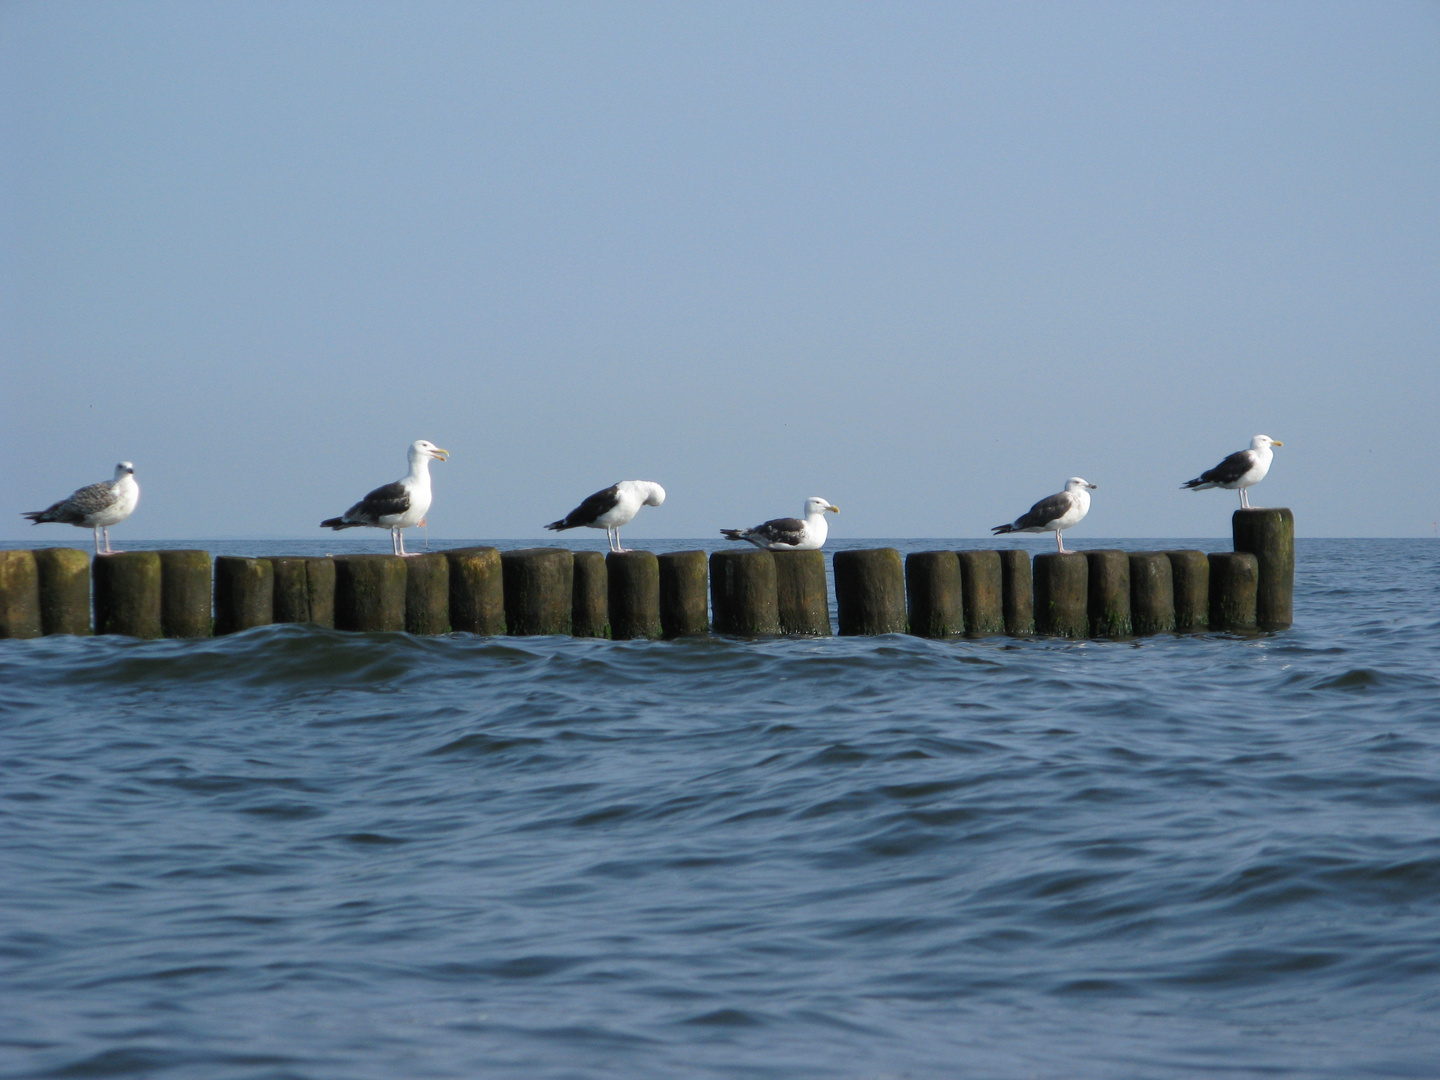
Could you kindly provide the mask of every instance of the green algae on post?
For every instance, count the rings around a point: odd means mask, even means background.
[[[706,634],[710,631],[708,584],[708,566],[705,552],[700,550],[661,553],[658,557],[660,581],[660,616],[663,635],[668,638]]]
[[[928,638],[942,638],[963,635],[965,627],[960,559],[955,551],[936,550],[910,553],[905,560],[905,574],[909,633]]]

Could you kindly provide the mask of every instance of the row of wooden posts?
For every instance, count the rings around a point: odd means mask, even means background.
[[[249,558],[186,550],[128,552],[96,558],[74,548],[0,552],[0,637],[108,633],[139,637],[207,637],[275,623],[311,623],[344,630],[531,635],[551,634],[622,639],[672,637],[711,633],[742,635],[828,635],[831,631],[824,553],[744,550],[599,553],[541,547],[503,552],[491,547],[469,547],[403,558],[392,555]],[[1277,630],[1293,620],[1294,524],[1290,510],[1237,510],[1233,552],[1095,550],[1030,556],[1022,550],[900,552],[892,548],[838,551],[832,555],[839,633],[850,636],[906,632],[925,637],[1008,635],[1117,638],[1168,632]]]

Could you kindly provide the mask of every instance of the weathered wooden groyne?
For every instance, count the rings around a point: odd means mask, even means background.
[[[204,551],[137,551],[95,558],[73,548],[0,552],[0,637],[25,638],[54,634],[120,634],[138,638],[200,638],[277,623],[308,623],[350,631],[404,631],[425,636],[450,632],[648,639],[702,634],[823,636],[831,633],[824,552],[715,551],[579,553],[551,547],[506,551],[474,546],[403,558],[393,555],[213,559]],[[900,552],[892,548],[836,551],[832,556],[838,629],[841,635],[912,634],[930,638],[1039,635],[1066,638],[1119,638],[1172,632],[1281,630],[1293,622],[1294,520],[1289,509],[1243,509],[1233,514],[1233,552],[1092,550],[1029,556],[1022,550]]]

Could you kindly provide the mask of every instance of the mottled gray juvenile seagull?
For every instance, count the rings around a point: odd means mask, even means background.
[[[828,537],[828,523],[824,516],[826,512],[839,513],[839,507],[820,497],[811,497],[804,503],[804,519],[790,518],[773,519],[753,528],[745,529],[721,529],[722,535],[728,539],[746,541],[761,549],[775,551],[804,551],[820,549]]]
[[[1272,446],[1283,446],[1282,442],[1263,434],[1257,434],[1252,439],[1249,449],[1234,452],[1223,459],[1218,465],[1195,478],[1182,484],[1183,488],[1191,490],[1206,490],[1217,487],[1232,490],[1238,490],[1241,508],[1252,508],[1248,498],[1247,489],[1263,480],[1271,465],[1273,457]]]
[[[55,503],[43,511],[28,512],[23,515],[35,523],[64,523],[93,529],[96,554],[113,554],[108,535],[108,527],[124,520],[132,513],[138,502],[140,490],[135,478],[133,464],[127,461],[116,464],[113,480],[93,484],[77,490],[67,498]],[[104,537],[104,552],[100,547],[102,533]]]
[[[1027,512],[1012,523],[993,527],[991,532],[996,535],[1014,532],[1035,532],[1054,531],[1058,550],[1062,554],[1073,553],[1064,548],[1061,533],[1076,524],[1087,515],[1090,504],[1089,491],[1099,487],[1079,477],[1070,477],[1062,491],[1047,497],[1034,504]]]
[[[619,529],[633,520],[642,506],[661,506],[666,498],[665,490],[656,482],[628,480],[619,482],[590,496],[563,518],[545,525],[546,530],[561,531],[578,527],[605,528],[611,552],[625,552],[619,541]]]
[[[429,460],[447,460],[449,452],[426,440],[416,440],[408,450],[409,473],[400,480],[373,490],[339,517],[324,520],[319,525],[336,530],[360,526],[367,526],[390,529],[392,536],[392,547],[396,555],[405,556],[402,530],[422,523],[432,503],[431,481],[429,471]]]

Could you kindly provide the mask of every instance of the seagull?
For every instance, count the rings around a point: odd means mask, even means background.
[[[546,529],[558,531],[579,527],[603,528],[607,533],[611,551],[617,553],[628,551],[620,544],[619,529],[634,518],[642,506],[661,506],[667,496],[662,486],[655,482],[627,480],[619,482],[590,496],[563,518],[545,525]]]
[[[1216,466],[1182,485],[1186,489],[1199,491],[1218,487],[1238,491],[1241,507],[1247,509],[1252,508],[1248,498],[1247,489],[1263,480],[1271,466],[1273,455],[1272,446],[1283,446],[1282,442],[1263,434],[1257,434],[1252,439],[1248,449],[1235,452],[1227,456]]]
[[[991,532],[996,535],[1018,532],[1037,532],[1054,531],[1059,554],[1073,554],[1064,548],[1061,532],[1073,526],[1083,519],[1088,512],[1091,500],[1089,492],[1099,487],[1079,477],[1070,477],[1062,491],[1047,497],[1034,504],[1031,509],[1012,523],[993,527]]]
[[[115,466],[113,480],[96,483],[77,490],[67,498],[55,503],[43,511],[28,512],[23,515],[35,524],[55,522],[93,528],[96,554],[113,554],[108,535],[108,527],[124,520],[132,513],[138,503],[140,488],[134,477],[134,465],[123,460]],[[104,537],[104,552],[100,548],[102,533]]]
[[[728,539],[746,541],[764,550],[777,551],[797,551],[820,550],[828,536],[828,523],[824,516],[826,512],[838,513],[840,508],[820,497],[811,497],[804,503],[804,519],[790,518],[773,519],[751,529],[721,529],[722,535]]]
[[[448,460],[449,452],[426,440],[416,440],[408,450],[409,472],[404,478],[373,490],[339,517],[324,520],[319,525],[336,530],[360,526],[387,528],[391,531],[394,554],[401,556],[410,555],[404,549],[402,530],[424,522],[432,501],[429,460]]]

